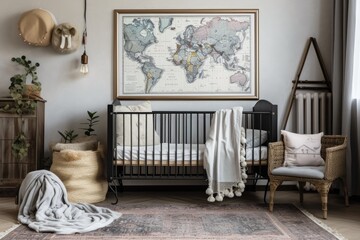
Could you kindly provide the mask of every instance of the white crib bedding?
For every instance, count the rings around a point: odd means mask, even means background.
[[[260,147],[250,148],[246,148],[246,160],[248,164],[253,162],[254,160],[254,165],[258,165],[259,164],[259,160],[261,160],[261,164],[267,163],[262,161],[268,160],[267,159],[267,152],[268,148],[265,146],[258,146]]]
[[[162,144],[147,146],[124,146],[118,145],[115,151],[116,156],[116,160],[114,160],[114,164],[119,165],[148,166],[203,166],[203,155],[205,148],[205,144],[184,144],[162,143]],[[261,166],[267,162],[259,161],[259,156],[261,156],[261,160],[267,160],[267,146],[262,146],[260,147],[246,149],[246,160],[248,164],[257,165],[261,162]]]

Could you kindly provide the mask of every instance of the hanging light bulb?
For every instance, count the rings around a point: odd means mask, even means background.
[[[89,70],[88,67],[88,57],[85,50],[84,51],[84,52],[81,57],[81,61],[80,72],[84,74],[87,74]]]
[[[81,57],[80,73],[87,74],[89,70],[88,67],[88,57],[86,53],[87,35],[87,24],[86,20],[87,10],[87,0],[84,0],[84,29],[83,34],[82,43],[84,47],[84,51]]]

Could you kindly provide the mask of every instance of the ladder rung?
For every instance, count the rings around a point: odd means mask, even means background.
[[[298,82],[297,80],[298,84],[325,84],[327,85],[328,83],[326,81],[318,80],[298,80]],[[296,81],[294,80],[291,82],[295,83]]]
[[[330,89],[325,87],[305,87],[297,86],[297,88],[295,89],[302,90],[325,90],[330,91]]]

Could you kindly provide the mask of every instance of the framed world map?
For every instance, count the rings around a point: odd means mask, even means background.
[[[114,98],[121,99],[155,99],[159,100],[172,99],[259,99],[258,48],[258,10],[167,10],[114,10]]]

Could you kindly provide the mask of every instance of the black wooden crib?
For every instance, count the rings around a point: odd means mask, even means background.
[[[117,111],[117,104],[109,104],[107,116],[108,123],[107,136],[107,179],[109,183],[109,188],[115,193],[117,203],[117,190],[123,188],[123,180],[164,180],[164,186],[167,180],[179,180],[206,179],[206,173],[203,167],[203,154],[214,111],[151,111],[145,112]],[[243,111],[242,124],[245,130],[246,146],[246,155],[248,182],[246,188],[255,188],[257,183],[258,179],[267,179],[267,146],[269,142],[277,141],[277,106],[265,100],[259,100],[254,106],[252,111]]]

